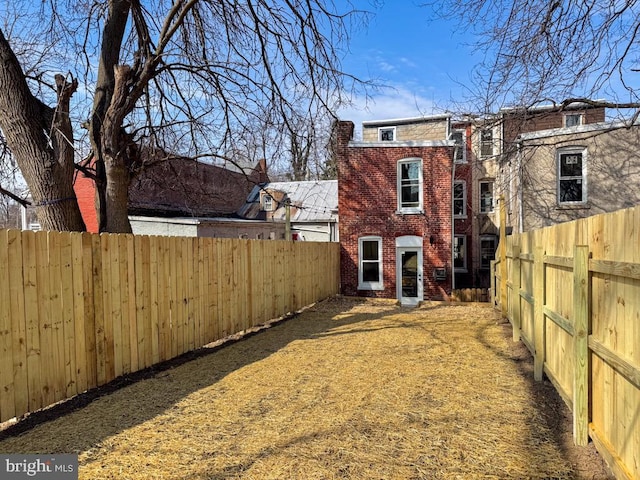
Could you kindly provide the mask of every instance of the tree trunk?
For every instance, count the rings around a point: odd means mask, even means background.
[[[69,100],[75,89],[76,85],[57,78],[59,106],[55,110],[45,105],[31,94],[21,67],[8,42],[0,29],[0,127],[30,190],[38,219],[43,229],[81,231],[85,229],[73,187],[74,164],[73,151],[73,138],[68,114]]]
[[[124,34],[130,10],[130,2],[126,0],[114,0],[109,2],[109,10],[103,31],[100,62],[98,66],[98,76],[90,124],[90,137],[96,169],[96,208],[100,232],[132,232],[128,217],[128,196],[129,178],[126,158],[125,135],[122,129],[123,112],[115,112],[119,107],[114,104],[114,91],[116,87],[116,72]],[[125,94],[125,86],[121,85],[121,94]]]

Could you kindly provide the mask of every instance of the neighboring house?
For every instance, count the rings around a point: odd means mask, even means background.
[[[559,110],[552,105],[543,105],[527,108],[503,108],[495,118],[494,131],[498,141],[494,158],[489,160],[490,168],[495,171],[497,195],[504,194],[507,216],[507,227],[518,232],[518,222],[519,216],[517,203],[520,196],[518,185],[518,175],[514,173],[519,157],[520,135],[562,128],[572,129],[605,122],[605,107],[594,106],[581,102],[574,102]]]
[[[253,238],[280,238],[281,232],[277,227],[270,229],[264,225],[258,226],[251,222],[237,222],[229,220],[237,217],[236,212],[244,203],[247,195],[255,185],[268,181],[265,162],[261,161],[254,167],[240,168],[230,165],[215,165],[203,163],[188,158],[172,156],[163,152],[147,153],[143,154],[142,165],[132,179],[129,188],[129,215],[134,233],[153,234],[195,234],[207,236]],[[98,232],[98,227],[95,206],[95,184],[91,178],[79,171],[75,183],[75,188],[82,214],[89,232]]]
[[[511,175],[515,180],[516,195],[511,206],[515,212],[512,222],[515,231],[526,231],[597,214],[629,207],[640,203],[640,125],[628,127],[623,123],[594,123],[521,134],[516,140],[518,147],[518,155],[512,166]]]
[[[518,137],[522,134],[554,128],[560,128],[591,124],[604,121],[606,109],[579,102],[575,102],[560,110],[551,105],[546,105],[527,108],[504,108],[494,115],[471,118],[471,181],[473,194],[471,207],[473,214],[471,241],[474,247],[470,255],[470,269],[474,274],[472,286],[488,287],[490,282],[489,272],[490,262],[493,259],[498,242],[499,216],[499,206],[496,201],[501,195],[505,201],[507,231],[517,229],[518,208],[517,203],[520,194],[514,169],[518,161]],[[470,286],[461,282],[459,286]]]
[[[240,217],[253,220],[260,220],[270,223],[275,223],[285,228],[287,204],[289,205],[292,240],[331,242],[338,241],[338,182],[334,180],[319,181],[275,182],[266,183],[255,186],[248,196],[245,204],[237,211]]]
[[[352,122],[338,122],[336,151],[338,163],[338,190],[340,221],[339,225],[341,249],[341,285],[343,294],[397,299],[404,305],[415,305],[425,298],[444,298],[451,290],[452,240],[452,170],[455,142],[451,140],[402,140],[397,137],[399,129],[395,128],[393,137],[381,134],[372,141],[352,142],[354,126]],[[446,133],[448,120],[444,117],[434,117],[425,121],[423,127]],[[368,138],[367,129],[389,128],[390,124],[376,125],[369,123],[364,125],[363,138]]]

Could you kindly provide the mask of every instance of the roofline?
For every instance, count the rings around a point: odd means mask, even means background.
[[[640,126],[640,119],[631,125],[626,121],[607,122],[593,123],[571,127],[558,128],[524,133],[520,134],[517,138],[518,141],[524,141],[563,135],[587,133],[599,131],[616,130],[627,128]]]
[[[361,126],[386,126],[413,123],[424,121],[439,120],[443,120],[451,118],[453,114],[441,114],[435,115],[414,117],[410,117],[390,119],[376,120],[363,121]]]
[[[521,111],[544,111],[557,109],[560,110],[572,110],[584,108],[605,108],[605,105],[592,105],[591,103],[577,101],[569,104],[565,107],[561,109],[558,104],[549,104],[537,105],[529,107],[517,106],[499,108],[499,112],[505,113]],[[606,99],[596,99],[592,102],[606,103]]]
[[[377,147],[390,148],[413,147],[455,147],[455,142],[452,140],[427,140],[423,141],[375,141],[371,142],[361,141],[350,141],[347,147],[354,148],[373,148]]]
[[[248,219],[232,217],[164,217],[137,215],[128,215],[129,219],[134,221],[151,223],[160,222],[173,224],[194,225],[213,223],[253,224],[276,223],[280,223],[276,221],[266,220]]]

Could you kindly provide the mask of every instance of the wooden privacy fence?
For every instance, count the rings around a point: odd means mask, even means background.
[[[108,382],[121,375],[140,370],[236,333],[264,323],[339,292],[339,244],[323,243],[126,235],[0,230],[0,421],[18,417]]]
[[[512,324],[514,340],[522,340],[534,356],[534,377],[541,381],[544,372],[573,411],[574,439],[578,445],[587,444],[589,436],[618,478],[640,479],[640,206],[634,208],[587,218],[501,239],[502,255],[493,265],[495,280],[493,299]]]

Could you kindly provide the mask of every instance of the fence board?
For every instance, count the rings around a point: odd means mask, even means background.
[[[10,302],[10,291],[6,288],[0,289],[0,365],[7,367],[0,369],[0,417],[11,418],[15,416],[14,386],[13,383],[13,350],[11,317]],[[0,278],[5,279],[9,279],[8,236],[8,231],[0,231]]]
[[[83,238],[81,233],[71,233],[71,266],[73,282],[73,316],[75,359],[75,371],[76,393],[81,393],[88,389],[87,365],[86,324],[83,320],[85,313],[84,267],[83,260]]]
[[[63,329],[61,337],[64,355],[63,359],[65,367],[64,388],[60,399],[69,398],[77,393],[75,343],[74,291],[73,272],[72,240],[70,232],[61,232],[60,237],[60,287],[62,307],[62,322]]]
[[[158,242],[158,237],[152,235],[149,239],[149,302],[151,330],[151,364],[157,364],[160,360],[159,342],[160,328],[159,324],[160,320],[158,313],[159,279],[158,251],[159,247]]]

